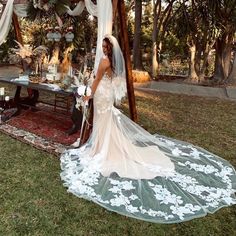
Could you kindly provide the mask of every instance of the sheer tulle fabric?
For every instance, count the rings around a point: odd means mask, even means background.
[[[0,16],[0,28],[1,32],[0,37],[0,45],[4,43],[6,39],[9,32],[12,20],[12,16],[14,5],[14,0],[8,0],[5,8],[3,12]]]
[[[208,213],[212,213],[221,207],[236,204],[235,192],[236,186],[236,174],[234,168],[225,160],[203,149],[190,144],[158,135],[152,135],[133,122],[113,106],[114,96],[112,81],[109,77],[104,76],[97,88],[94,98],[94,125],[92,135],[86,144],[78,149],[67,150],[61,157],[61,166],[62,170],[61,177],[69,191],[77,196],[90,200],[114,212],[139,219],[159,223],[172,223],[190,220],[194,218],[204,216]]]
[[[102,0],[97,1],[97,8],[98,14],[97,21],[98,19],[97,26],[97,43],[95,60],[94,69],[96,75],[100,60],[102,57],[103,56],[102,43],[104,36],[104,35],[113,33],[112,32],[112,22],[113,24],[112,17],[112,1],[110,0]]]
[[[114,96],[114,102],[116,105],[120,105],[122,98],[126,96],[127,91],[126,82],[126,75],[125,62],[123,56],[123,54],[118,43],[118,42],[114,36],[107,34],[109,35],[105,35],[104,38],[108,38],[112,45],[113,45],[112,54],[112,59],[114,70],[112,81],[113,92]]]

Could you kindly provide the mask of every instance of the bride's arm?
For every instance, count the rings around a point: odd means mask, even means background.
[[[91,90],[92,92],[91,91],[92,97],[96,91],[98,85],[104,74],[105,70],[105,64],[106,64],[104,59],[101,59],[101,60],[99,64],[98,70],[97,71],[96,76],[92,84]]]
[[[95,79],[94,80],[91,87],[91,95],[89,96],[84,96],[83,100],[88,100],[93,97],[93,96],[96,91],[97,87],[105,72],[107,65],[106,61],[105,59],[101,59],[100,63],[99,64]]]

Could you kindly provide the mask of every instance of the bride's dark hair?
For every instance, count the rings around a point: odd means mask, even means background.
[[[106,41],[107,47],[107,56],[110,62],[111,67],[112,71],[114,71],[112,58],[113,54],[113,45],[110,41],[109,38],[105,37],[103,40],[105,43]]]

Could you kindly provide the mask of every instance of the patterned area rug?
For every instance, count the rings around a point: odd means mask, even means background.
[[[30,110],[23,110],[20,115],[12,118],[6,122],[0,125],[0,131],[1,131],[13,137],[22,141],[30,144],[38,148],[57,155],[64,151],[66,147],[67,149],[79,136],[79,132],[72,135],[68,135],[64,132],[72,126],[72,122],[69,116],[63,115],[57,112],[40,111],[34,112]]]

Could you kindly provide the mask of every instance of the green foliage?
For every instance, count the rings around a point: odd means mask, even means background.
[[[231,32],[236,32],[236,0],[206,0],[207,4],[209,8],[210,19],[212,23],[217,29],[219,33],[219,36],[222,36],[224,34],[233,33]]]
[[[146,1],[148,0],[144,1],[143,11],[142,20],[142,27],[141,44],[145,47],[151,47],[152,45],[152,37],[153,23],[153,19],[152,6],[151,1]]]
[[[74,44],[75,48],[79,49],[83,48],[85,53],[90,52],[91,52],[92,47],[96,47],[97,31],[97,26],[96,28],[97,22],[96,18],[95,18],[92,20],[89,19],[89,15],[88,12],[84,11],[81,15],[74,18],[73,23],[74,30],[75,36]]]
[[[37,15],[39,15],[41,11],[42,10],[37,10],[33,5],[33,1],[29,1],[27,8],[27,18],[33,21],[34,20],[36,19]]]
[[[171,57],[185,59],[188,55],[187,43],[195,37],[199,50],[203,52],[205,45],[226,33],[231,32],[235,32],[236,28],[236,0],[214,0],[192,1],[174,1],[173,8],[172,23],[168,25],[167,32],[161,39],[164,44],[160,54],[167,54]],[[46,40],[46,29],[50,26],[54,27],[59,24],[56,20],[55,13],[59,15],[65,25],[64,29],[70,26],[74,27],[75,37],[73,43],[76,49],[83,48],[86,52],[90,52],[92,47],[96,47],[96,37],[97,23],[96,18],[92,22],[88,18],[89,14],[86,10],[79,17],[72,17],[66,14],[66,10],[65,5],[70,6],[72,10],[76,4],[70,0],[44,0],[38,2],[47,3],[48,7],[47,11],[43,8],[35,8],[33,4],[34,0],[30,0],[28,7],[28,20],[22,20],[21,24],[21,28],[25,43],[37,46],[41,44],[46,44],[50,49],[54,45]],[[157,1],[146,0],[142,0],[143,8],[141,35],[141,50],[144,52],[149,52],[149,60],[151,57],[153,22],[153,3]],[[128,17],[128,27],[129,43],[132,50],[134,35],[134,0],[125,0],[126,9]],[[62,49],[69,45],[62,38],[61,43]],[[161,1],[163,9],[169,1]],[[7,51],[7,46],[0,46],[4,49],[2,55]],[[162,31],[161,27],[157,30]]]
[[[179,10],[174,23],[176,28],[175,30],[177,37],[184,39],[191,35],[195,35],[204,34],[206,31],[209,39],[216,37],[223,32],[231,30],[232,31],[236,31],[236,0],[205,0],[203,1],[198,1],[193,4],[188,2],[181,4],[180,10]]]
[[[28,18],[31,20],[35,20],[38,16],[39,18],[43,16],[50,17],[51,15],[55,15],[56,12],[59,16],[61,16],[66,13],[67,9],[65,6],[71,6],[71,1],[69,0],[55,0],[43,1],[43,5],[42,3],[39,7],[35,8],[33,0],[30,0],[27,8]],[[47,8],[44,8],[44,4],[47,4]]]
[[[54,47],[54,43],[48,41],[46,37],[47,33],[47,29],[50,27],[55,27],[59,25],[56,19],[55,12],[57,12],[61,19],[63,23],[62,34],[68,29],[66,28],[73,26],[73,32],[75,36],[73,42],[68,44],[63,36],[60,41],[60,48],[63,52],[70,44],[74,44],[73,45],[75,49],[75,54],[77,50],[83,49],[85,53],[87,52],[91,52],[91,48],[94,46],[96,38],[96,19],[92,20],[89,19],[89,15],[87,11],[83,11],[81,15],[77,16],[71,16],[63,12],[65,9],[65,4],[70,5],[70,1],[66,0],[64,1],[50,1],[47,3],[51,6],[48,11],[43,11],[39,9],[40,8],[35,9],[32,1],[28,8],[29,18],[21,20],[21,25],[22,33],[24,37],[24,42],[31,45],[35,47],[42,44],[47,46],[50,49],[51,53]]]
[[[0,63],[7,63],[8,56],[9,50],[9,49],[14,47],[15,46],[15,42],[11,39],[14,39],[15,38],[14,31],[13,27],[11,27],[8,35],[6,39],[6,42],[1,45],[0,46]]]
[[[188,55],[188,47],[186,43],[186,41],[180,39],[170,31],[167,34],[163,41],[163,54],[168,54],[169,56],[170,57],[165,59],[170,59],[178,58],[184,60],[182,59],[187,59]]]
[[[48,25],[47,21],[44,21],[44,18],[41,18],[36,21],[32,21],[27,19],[28,18],[24,18],[20,20],[21,30],[21,31],[23,38],[24,44],[29,44],[36,47],[43,44],[46,44],[46,33],[45,29],[47,29]]]
[[[54,1],[53,6],[54,4],[54,9],[57,14],[61,16],[62,15],[66,13],[67,9],[65,6],[69,6],[71,5],[71,1],[69,0],[54,0],[53,3]]]

